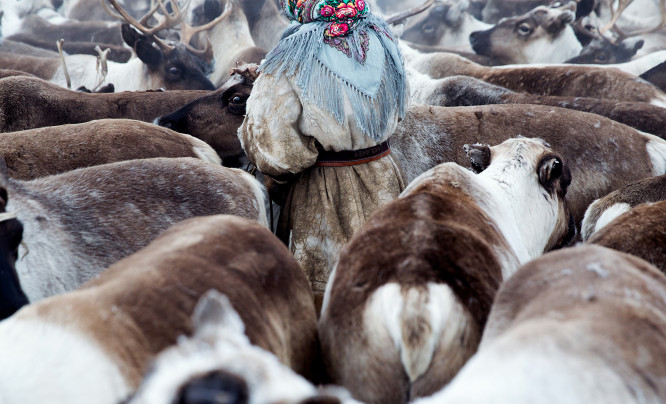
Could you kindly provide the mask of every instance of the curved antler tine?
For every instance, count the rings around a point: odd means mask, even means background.
[[[217,17],[211,21],[205,24],[193,27],[188,24],[184,22],[181,22],[181,37],[180,41],[188,45],[195,34],[203,31],[208,30],[228,17],[233,9],[233,0],[227,0],[225,7],[222,13]]]
[[[390,24],[396,24],[401,22],[407,18],[420,13],[424,11],[428,8],[433,4],[435,0],[428,0],[420,6],[398,13],[386,18],[386,22]]]
[[[154,43],[158,45],[163,51],[168,52],[172,51],[174,47],[166,43],[157,37],[155,33],[160,30],[166,28],[166,20],[152,28],[148,28],[143,24],[135,19],[120,6],[118,4],[116,0],[108,0],[109,2],[119,13],[116,13],[109,9],[105,2],[107,0],[100,0],[100,1],[107,12],[114,17],[125,21],[144,34],[150,37]],[[162,4],[161,0],[158,0],[158,6]],[[145,19],[149,18],[149,15],[144,17]],[[152,13],[154,13],[151,8]]]
[[[126,21],[124,17],[110,9],[106,3],[106,0],[100,0],[100,3],[106,12],[112,17],[122,21]]]
[[[184,46],[193,54],[198,57],[199,57],[209,63],[213,60],[214,53],[213,55],[212,45],[209,37],[207,37],[206,45],[204,49],[197,49],[187,43],[184,43]]]
[[[158,9],[159,8],[159,4],[153,0],[151,6],[150,10],[139,20],[139,23],[144,26],[147,25],[148,21],[154,14]]]
[[[617,10],[613,10],[613,2],[611,2],[611,20],[603,27],[598,31],[603,34],[615,26],[622,13],[634,0],[618,0],[618,6]]]

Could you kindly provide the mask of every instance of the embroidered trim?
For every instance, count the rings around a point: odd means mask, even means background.
[[[336,49],[344,54],[351,59],[352,53],[349,42],[347,37],[332,37],[324,36],[324,43]],[[354,57],[359,63],[364,64],[366,59],[367,52],[369,49],[369,42],[370,40],[367,31],[359,31],[359,35],[361,39],[360,46],[361,46],[360,51],[362,52]]]

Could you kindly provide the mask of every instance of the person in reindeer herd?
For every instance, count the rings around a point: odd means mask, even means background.
[[[398,196],[404,187],[400,166],[391,155],[388,139],[407,110],[408,94],[403,60],[388,24],[380,17],[371,13],[365,0],[281,0],[283,10],[291,22],[276,47],[269,52],[259,69],[260,74],[247,101],[246,117],[239,131],[240,140],[248,156],[261,172],[271,177],[278,183],[289,183],[277,233],[289,246],[308,276],[319,305],[330,272],[335,265],[341,248],[374,211]]]

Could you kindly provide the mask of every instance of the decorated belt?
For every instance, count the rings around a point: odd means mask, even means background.
[[[330,151],[321,151],[314,166],[327,167],[352,166],[367,163],[381,158],[391,153],[390,152],[389,140],[387,140],[375,146],[363,149],[336,152]]]

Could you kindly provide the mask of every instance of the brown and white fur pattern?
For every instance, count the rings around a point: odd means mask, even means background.
[[[262,187],[253,177],[241,170],[228,168],[191,158],[157,158],[126,161],[90,167],[28,181],[8,180],[7,190],[10,197],[7,210],[15,213],[25,227],[16,268],[20,281],[30,301],[72,290],[97,275],[105,268],[145,246],[159,234],[177,222],[191,217],[224,213],[237,215],[255,220],[267,226]]]
[[[595,233],[611,222],[619,216],[640,204],[666,200],[666,175],[661,175],[656,177],[648,178],[633,182],[623,187],[612,192],[605,196],[594,201],[588,208],[585,213],[582,223],[581,233],[583,240],[587,240]]]
[[[275,354],[281,362],[298,372],[310,374],[312,363],[317,361],[316,316],[312,297],[306,277],[286,247],[265,228],[255,222],[235,216],[218,215],[188,219],[163,233],[147,247],[110,267],[98,277],[75,291],[31,304],[0,324],[1,354],[4,366],[0,370],[0,390],[3,403],[116,403],[125,398],[138,387],[153,359],[159,352],[176,343],[179,336],[192,333],[191,315],[198,300],[212,288],[224,293],[239,313],[250,342]]]
[[[0,80],[0,132],[11,132],[47,126],[81,123],[97,119],[111,118],[120,119],[130,119],[151,122],[158,117],[169,113],[194,100],[211,93],[203,90],[138,91],[114,93],[88,93],[70,90],[36,77],[7,77]]]
[[[642,258],[666,274],[666,199],[656,202],[642,203],[634,207],[617,217],[590,237],[586,242],[610,248]]]
[[[274,354],[251,343],[245,333],[247,328],[227,297],[213,289],[201,298],[193,314],[194,333],[192,337],[179,339],[178,344],[167,349],[158,355],[141,385],[128,404],[167,404],[194,397],[223,397],[227,402],[255,404],[317,402],[317,397],[323,395],[333,402],[356,403],[344,389],[321,391],[307,380],[279,361]]]
[[[585,210],[596,199],[633,181],[666,173],[666,141],[653,135],[645,134],[601,116],[573,110],[535,105],[495,105],[472,107],[440,107],[413,105],[391,138],[392,152],[400,162],[408,183],[418,175],[440,163],[451,161],[464,165],[468,160],[462,150],[464,144],[483,142],[498,144],[518,134],[530,137],[543,137],[557,153],[564,158],[571,171],[573,180],[567,198],[577,226],[581,223]]]
[[[531,403],[558,404],[605,403],[609,404],[662,403],[666,400],[666,366],[662,359],[666,353],[666,277],[643,259],[598,246],[582,246],[552,252],[525,265],[503,285],[496,298],[479,351],[442,392],[414,403],[423,404]]]
[[[221,164],[221,159],[213,148],[202,140],[155,125],[130,119],[102,119],[79,124],[53,126],[0,134],[0,155],[4,156],[10,177],[22,180],[28,180],[49,175],[53,175],[80,168],[128,160],[162,157],[168,158],[185,157],[197,158],[215,164]]]
[[[469,155],[477,174],[454,163],[441,164],[417,177],[397,199],[374,214],[341,252],[340,260],[327,285],[319,326],[324,361],[333,381],[349,389],[355,398],[372,403],[400,403],[436,392],[451,379],[476,349],[496,290],[521,264],[560,244],[567,233],[569,218],[564,197],[571,177],[564,163],[541,139],[509,139],[495,147],[469,146]]]
[[[609,99],[619,101],[645,102],[662,107],[666,106],[666,95],[652,84],[633,75],[616,69],[596,66],[554,64],[493,66],[483,66],[456,54],[444,52],[423,53],[402,44],[400,49],[405,59],[405,64],[433,78],[440,78],[458,75],[467,75],[518,92],[524,92],[541,95],[584,97]]]
[[[469,37],[472,48],[478,54],[490,57],[499,61],[504,64],[561,63],[580,54],[582,47],[576,36],[571,23],[575,20],[576,4],[573,0],[560,7],[550,7],[540,6],[523,15],[502,19],[495,26],[488,30],[472,32]]]

